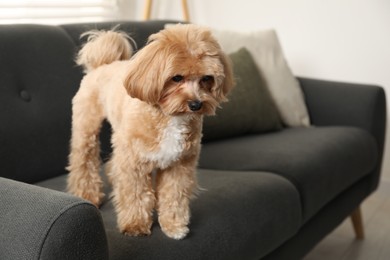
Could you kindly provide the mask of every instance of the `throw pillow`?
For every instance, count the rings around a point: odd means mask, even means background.
[[[236,52],[229,55],[231,59],[234,73],[236,81],[236,85],[228,96],[229,102],[221,104],[221,108],[218,108],[215,116],[205,117],[203,128],[203,142],[247,134],[251,134],[265,132],[280,129],[282,125],[278,111],[262,78],[251,55],[246,48],[242,48]]]
[[[230,31],[223,31],[213,30],[213,34],[219,42],[223,50],[228,53],[235,51],[242,47],[246,47],[252,55],[257,66],[273,98],[280,113],[282,120],[285,125],[290,127],[309,126],[310,122],[308,113],[304,99],[303,93],[296,78],[293,75],[284,57],[276,32],[273,30],[267,30],[248,33],[242,33]]]

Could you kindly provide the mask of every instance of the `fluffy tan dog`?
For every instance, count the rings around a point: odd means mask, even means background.
[[[69,165],[68,190],[73,194],[88,200],[99,206],[104,195],[102,191],[102,181],[99,175],[100,162],[98,137],[102,122],[106,117],[112,126],[113,132],[112,139],[113,153],[109,165],[107,174],[113,186],[113,199],[117,214],[118,225],[121,232],[134,236],[150,234],[151,230],[153,210],[157,210],[159,223],[164,233],[173,239],[182,239],[187,235],[190,216],[189,201],[197,187],[195,171],[200,150],[202,119],[203,115],[213,115],[219,103],[226,100],[226,96],[233,86],[232,70],[228,60],[209,30],[195,25],[176,25],[150,36],[147,45],[131,58],[132,48],[128,41],[130,38],[123,33],[111,31],[96,31],[87,33],[89,37],[87,44],[80,50],[77,62],[84,67],[87,74],[83,79],[79,90],[73,100],[73,112],[71,150],[69,157]],[[153,187],[151,173],[155,168],[157,172],[155,187]]]

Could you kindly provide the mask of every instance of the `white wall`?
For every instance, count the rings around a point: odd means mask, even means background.
[[[377,84],[385,87],[390,100],[390,0],[384,0],[238,0],[188,0],[191,22],[222,29],[249,31],[265,28],[276,28],[286,57],[293,71],[297,75],[325,79]],[[181,0],[167,0],[163,1],[155,1],[152,12],[152,18],[165,19],[182,19],[181,6]],[[129,2],[127,18],[141,20],[145,1],[138,0]],[[389,132],[382,179],[390,183],[390,132]]]

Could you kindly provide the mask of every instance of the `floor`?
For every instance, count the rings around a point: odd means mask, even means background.
[[[390,185],[384,184],[380,186],[379,190],[369,197],[363,204],[362,211],[365,233],[365,240],[356,240],[354,236],[352,225],[349,219],[345,220],[339,227],[330,234],[307,255],[304,260],[386,260],[390,259]]]

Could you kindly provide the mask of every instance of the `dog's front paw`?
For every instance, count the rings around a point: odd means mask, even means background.
[[[190,213],[188,207],[177,207],[173,209],[171,208],[166,208],[162,211],[160,206],[159,212],[159,216],[158,220],[162,231],[169,237],[178,240],[185,238],[189,232],[188,223],[189,225]]]
[[[121,233],[130,236],[147,236],[151,234],[152,218],[151,214],[135,214],[141,211],[136,212],[132,211],[135,208],[128,208],[127,210],[119,211],[118,214],[118,227]]]
[[[122,228],[120,228],[122,233],[129,236],[147,236],[151,234],[151,230],[150,226],[146,225],[133,225],[130,224],[126,225]]]
[[[185,238],[189,232],[189,228],[186,226],[171,226],[167,227],[162,226],[161,228],[164,233],[169,237],[173,239],[180,240]]]

